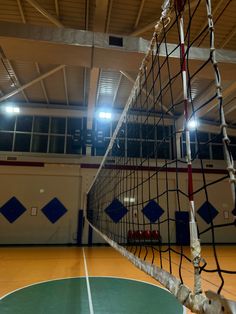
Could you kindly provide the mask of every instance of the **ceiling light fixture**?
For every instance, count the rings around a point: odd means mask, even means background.
[[[112,116],[111,112],[106,112],[102,111],[98,113],[98,116],[100,119],[104,119],[109,120],[113,117]]]
[[[9,114],[18,114],[20,112],[20,108],[19,107],[11,106],[6,106],[5,108],[5,112]]]
[[[198,121],[195,119],[191,119],[193,120],[188,121],[188,128],[191,130],[195,130],[198,126]]]

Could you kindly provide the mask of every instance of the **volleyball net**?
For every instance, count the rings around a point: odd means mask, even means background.
[[[115,129],[100,167],[87,195],[87,219],[90,225],[111,245],[138,267],[156,279],[170,291],[186,307],[197,313],[233,313],[233,302],[227,301],[234,298],[225,288],[225,283],[230,276],[235,276],[235,269],[230,269],[222,263],[221,248],[216,245],[220,242],[230,242],[235,234],[235,172],[232,152],[227,132],[221,90],[221,79],[216,59],[211,1],[205,0],[192,1],[188,0],[166,0],[163,5],[161,17],[157,23],[147,52],[140,67],[138,75],[130,95]],[[221,155],[220,169],[214,170],[206,160],[217,155]],[[205,118],[213,110],[216,123],[210,128],[211,133],[205,131],[210,127]],[[210,292],[204,288],[205,279],[213,281],[213,287]],[[208,250],[205,255],[201,242],[208,243]],[[227,219],[221,220],[224,208]]]

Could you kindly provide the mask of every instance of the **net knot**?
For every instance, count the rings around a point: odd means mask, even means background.
[[[227,127],[227,124],[226,123],[222,123],[220,127],[221,129],[222,131],[222,129]],[[223,140],[224,140],[224,139],[223,138]]]
[[[227,170],[230,172],[235,173],[235,170],[233,166],[229,166],[228,168],[227,166]],[[232,178],[231,177],[230,182],[236,182],[236,178]]]

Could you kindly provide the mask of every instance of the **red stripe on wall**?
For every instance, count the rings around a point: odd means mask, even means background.
[[[44,167],[44,163],[42,162],[34,162],[18,161],[0,161],[0,166],[16,166],[37,167]]]
[[[158,169],[158,171],[163,172],[176,172],[176,168],[172,167],[164,168],[157,168],[152,166],[149,167],[145,166],[136,166],[122,165],[116,166],[118,165],[106,165],[106,169],[112,169],[127,170],[148,171],[155,171]],[[215,174],[225,174],[229,173],[225,170],[221,169],[204,169],[204,173]],[[82,163],[80,166],[85,169],[98,169],[100,165],[98,164],[94,164]],[[181,173],[186,173],[188,172],[188,168],[178,168],[178,172]],[[202,173],[202,171],[201,169],[193,168],[192,171],[194,173]]]

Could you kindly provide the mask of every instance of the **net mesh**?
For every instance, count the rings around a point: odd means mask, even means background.
[[[221,261],[221,248],[216,247],[222,237],[235,235],[235,170],[224,115],[221,90],[221,80],[215,55],[213,22],[210,0],[188,1],[165,1],[161,17],[157,24],[147,53],[143,61],[132,91],[123,111],[98,172],[88,193],[87,208],[87,218],[92,227],[114,247],[131,260],[134,264],[148,273],[159,281],[172,292],[180,301],[196,313],[212,313],[231,312],[229,304],[220,297],[222,291],[231,299],[236,297],[225,288],[226,276],[235,275],[235,270],[227,268]],[[212,171],[204,160],[208,157],[209,147],[216,143],[222,143],[224,150],[224,168]],[[205,120],[198,120],[214,109],[217,122],[210,136],[203,132]],[[224,202],[231,209],[226,223],[217,218]],[[203,293],[204,287],[200,278],[212,280],[215,294]],[[200,240],[209,244],[205,254],[203,247],[201,252]],[[198,34],[195,24],[202,23],[202,30]],[[215,191],[224,190],[224,195],[216,195]],[[201,54],[197,61],[194,56],[199,50]],[[207,49],[196,50],[199,46]]]

